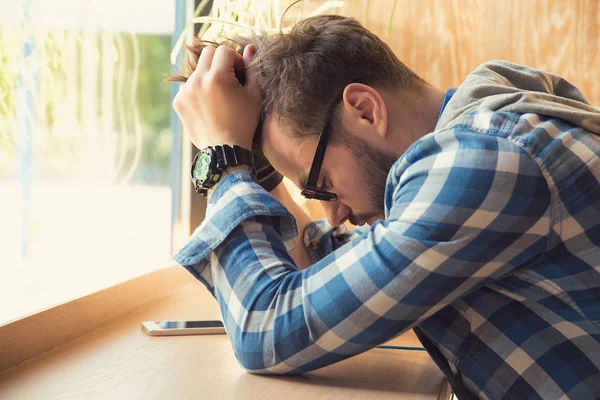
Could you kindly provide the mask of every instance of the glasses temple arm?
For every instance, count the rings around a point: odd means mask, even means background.
[[[319,136],[315,153],[312,164],[306,184],[308,186],[312,186],[316,187],[318,180],[324,157],[327,143],[326,129],[322,129]]]

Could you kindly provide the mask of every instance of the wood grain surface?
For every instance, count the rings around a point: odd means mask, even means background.
[[[431,83],[442,88],[459,85],[470,72],[483,62],[495,59],[502,59],[555,73],[566,78],[580,88],[592,103],[600,106],[600,1],[594,0],[398,0],[392,19],[392,28],[388,35],[386,31],[394,0],[356,0],[347,2],[342,14],[355,17],[389,44],[399,58],[416,72]]]
[[[147,306],[135,313],[130,314],[0,375],[0,399],[54,400],[79,399],[237,399],[284,400],[327,399],[449,399],[448,387],[439,370],[425,352],[375,349],[328,367],[299,376],[289,377],[268,377],[247,374],[238,364],[227,336],[219,335],[164,337],[149,337],[140,330],[140,322],[150,320],[173,320],[218,319],[220,315],[217,304],[204,288],[195,284],[186,286],[179,294]],[[410,346],[420,346],[412,330],[393,340],[390,344]]]
[[[0,373],[16,366],[99,328],[122,316],[130,313],[148,304],[173,295],[186,285],[194,285],[199,290],[205,290],[200,282],[193,279],[189,273],[180,266],[166,267],[95,293],[35,313],[17,320],[0,325]]]

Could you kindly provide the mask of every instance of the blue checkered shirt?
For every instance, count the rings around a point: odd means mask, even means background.
[[[253,374],[298,374],[328,365],[371,349],[414,327],[420,339],[461,398],[508,399],[600,398],[600,138],[568,122],[535,115],[476,110],[415,142],[395,164],[388,175],[385,196],[386,217],[362,233],[329,227],[322,221],[307,227],[304,240],[319,248],[311,268],[299,271],[288,253],[298,238],[294,219],[284,207],[252,180],[247,170],[227,175],[212,193],[205,220],[174,259],[204,283],[217,298],[229,337],[240,365]]]

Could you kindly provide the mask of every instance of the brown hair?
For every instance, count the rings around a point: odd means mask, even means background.
[[[173,81],[185,81],[195,68],[199,56],[204,46],[225,44],[230,46],[241,54],[245,45],[254,44],[257,50],[253,64],[258,65],[259,81],[262,97],[262,121],[269,117],[276,117],[280,126],[287,129],[292,136],[299,137],[319,133],[331,104],[337,100],[347,85],[354,82],[385,88],[405,88],[419,90],[424,81],[397,58],[387,44],[352,18],[333,15],[324,15],[305,19],[297,23],[288,33],[266,34],[247,37],[238,37],[218,43],[204,41],[197,39],[188,47],[189,52],[187,65],[180,71],[180,75],[169,77]]]

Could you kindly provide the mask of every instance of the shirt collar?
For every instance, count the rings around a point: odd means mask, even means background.
[[[446,92],[438,117],[438,122],[447,104],[450,100],[456,91],[457,89],[458,88],[450,87]]]

